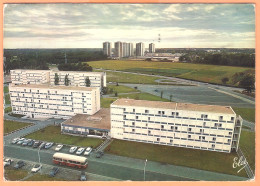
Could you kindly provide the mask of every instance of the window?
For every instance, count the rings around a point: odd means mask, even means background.
[[[150,117],[148,117],[148,121],[150,121]]]
[[[205,136],[202,136],[202,139],[205,140]]]
[[[180,113],[176,112],[176,116],[179,116],[179,114]]]
[[[215,148],[215,144],[212,144],[212,148]]]
[[[229,132],[229,135],[232,135],[232,132]]]
[[[174,126],[171,126],[172,131],[174,128]]]
[[[200,141],[201,140],[201,136],[199,136]]]
[[[206,122],[203,122],[203,126],[205,127],[206,126]]]
[[[170,139],[170,143],[174,142],[172,141],[174,140]]]
[[[192,129],[190,128],[188,128],[189,133]]]
[[[158,114],[161,114],[161,111],[158,111]]]
[[[188,135],[188,138],[191,138],[191,135]]]
[[[231,117],[231,121],[234,121],[234,117]]]
[[[126,111],[125,107],[124,109],[123,107],[123,111]]]
[[[55,114],[57,114],[57,111],[55,111]]]
[[[219,120],[223,120],[223,116],[219,116]]]
[[[137,119],[140,117],[136,116],[136,120]]]
[[[175,130],[178,130],[178,127],[175,127]]]
[[[135,132],[135,129],[132,129],[132,132]]]
[[[133,109],[133,112],[135,112],[135,109]]]
[[[228,142],[231,142],[231,139],[228,139]]]
[[[165,111],[162,111],[163,116],[165,113]]]
[[[123,118],[126,119],[126,115],[124,115]]]
[[[148,130],[148,134],[151,134],[151,132],[152,131]]]
[[[161,129],[164,129],[164,125],[161,125]]]
[[[214,136],[212,140],[215,141],[216,141],[216,138]]]
[[[216,122],[214,126],[217,127],[218,125]]]
[[[175,112],[172,112],[172,115],[175,115]]]
[[[132,122],[132,126],[135,126],[135,122]]]
[[[200,129],[200,133],[204,133],[204,129]]]
[[[219,127],[222,127],[222,124],[219,124]]]
[[[145,113],[149,113],[149,110],[145,110]]]
[[[160,140],[160,138],[157,138],[158,143]]]

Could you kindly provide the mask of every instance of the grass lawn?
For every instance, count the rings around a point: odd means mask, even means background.
[[[246,120],[251,122],[255,122],[255,108],[238,108],[234,107],[233,110],[237,113],[235,114],[241,115],[242,118]]]
[[[6,113],[12,112],[12,107],[6,107],[4,110],[5,114]]]
[[[11,181],[16,181],[21,179],[27,176],[28,174],[29,173],[25,170],[19,169],[17,170],[12,167],[8,166],[9,167],[5,167],[4,170],[4,176],[6,180]]]
[[[19,122],[15,121],[8,120],[4,120],[4,134],[6,134],[18,129],[22,128],[29,125],[32,125],[32,123]]]
[[[119,98],[126,98],[140,100],[158,101],[169,101],[168,99],[162,98],[159,97],[148,93],[134,93],[132,94],[118,95]]]
[[[239,145],[241,149],[246,157],[247,160],[249,164],[253,171],[255,168],[255,133],[253,132],[246,131],[242,130],[240,139],[240,143]]]
[[[105,60],[103,61],[98,61],[88,62],[88,64],[94,68],[99,68],[125,71],[138,72],[149,74],[154,74],[166,76],[178,77],[182,78],[195,80],[212,83],[217,83],[222,84],[221,78],[226,77],[230,78],[237,72],[251,71],[254,72],[255,70],[254,68],[238,67],[229,66],[211,65],[200,64],[184,63],[180,63],[158,62],[136,61],[125,60]],[[128,79],[131,81],[135,81],[138,83],[139,79],[134,80]],[[232,83],[230,80],[227,84],[231,85]],[[113,81],[117,81],[116,79]]]
[[[111,104],[117,99],[115,98],[101,98],[101,107],[104,108],[110,108],[110,104]]]
[[[32,176],[24,180],[25,181],[67,181],[67,180],[55,177],[50,177],[50,176],[45,174],[41,174],[37,173],[38,174],[35,174]]]
[[[123,86],[119,84],[119,86],[113,85],[109,85],[107,86],[108,88],[113,90],[112,94],[113,93],[116,93],[114,92],[121,93],[136,92],[140,92],[139,91],[133,88],[127,87],[128,86]]]
[[[103,141],[102,139],[94,138],[90,138],[77,136],[73,136],[69,135],[61,134],[61,130],[59,126],[49,126],[45,128],[30,134],[25,136],[25,138],[28,138],[37,140],[48,141],[52,142],[65,144],[70,145],[80,146],[85,147],[91,146],[95,148],[100,145]]]
[[[115,140],[104,150],[109,153],[118,155],[147,160],[160,162],[189,167],[216,172],[241,176],[247,177],[244,170],[237,174],[238,169],[233,169],[232,165],[234,157],[238,157],[236,153],[229,153],[215,152],[200,150],[168,146],[152,144],[142,143],[127,141],[119,140]]]
[[[9,93],[9,89],[8,86],[4,86],[4,93]]]
[[[10,95],[8,94],[6,95],[5,96],[5,104],[11,104],[10,99]]]

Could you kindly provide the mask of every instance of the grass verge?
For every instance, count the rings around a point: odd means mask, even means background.
[[[37,173],[38,174],[33,174],[35,175],[28,177],[30,178],[28,178],[23,181],[67,181],[67,180],[55,177],[51,177],[45,174],[41,174]]]
[[[48,141],[52,142],[65,144],[70,145],[80,146],[85,147],[91,146],[94,148],[95,148],[100,145],[103,141],[102,139],[92,138],[76,136],[67,135],[65,134],[61,134],[61,130],[59,126],[49,126],[45,128],[30,134],[25,136],[25,138],[27,138],[44,141]]]
[[[20,169],[17,170],[12,167],[8,166],[9,167],[5,167],[4,170],[4,176],[6,180],[11,181],[17,181],[27,176],[28,175],[28,171]]]
[[[10,95],[8,94],[6,95],[5,96],[5,104],[11,104],[10,99]]]
[[[109,153],[124,156],[141,159],[147,159],[151,161],[155,161],[163,163],[167,163],[182,166],[211,171],[239,176],[247,177],[244,170],[238,173],[236,172],[240,169],[233,169],[232,165],[234,157],[238,157],[236,153],[227,153],[207,151],[201,150],[176,147],[152,144],[127,141],[119,140],[115,140],[104,150]]]
[[[4,86],[4,93],[8,93],[9,91],[9,90],[8,86]]]
[[[16,130],[20,129],[27,126],[32,125],[32,123],[19,122],[15,121],[8,120],[4,120],[4,135]]]
[[[101,107],[104,108],[110,108],[110,105],[117,99],[115,98],[101,98]]]
[[[120,86],[112,85],[108,85],[107,87],[111,90],[113,90],[109,92],[114,93],[116,92],[119,93],[137,92],[139,92],[139,91],[133,88],[131,88],[126,86],[118,85]]]
[[[251,122],[255,122],[255,108],[240,108],[234,107],[233,110],[237,113],[235,114],[241,115],[242,118],[246,120]]]

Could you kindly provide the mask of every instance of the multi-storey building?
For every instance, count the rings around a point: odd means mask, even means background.
[[[65,85],[65,76],[67,75],[69,82],[69,86],[75,86],[86,87],[86,79],[87,77],[90,81],[90,87],[99,87],[101,92],[103,87],[106,87],[106,73],[104,72],[90,72],[72,71],[51,71],[50,76],[50,83],[51,85],[55,85],[55,74],[57,74],[59,78],[58,85]]]
[[[14,70],[10,70],[11,78],[12,83],[17,84],[42,84],[49,83],[50,79],[50,70],[36,70],[20,69],[16,69]]]
[[[55,74],[57,74],[59,78],[59,81],[57,85],[65,85],[65,76],[68,75],[69,82],[69,86],[78,86],[85,87],[86,85],[86,79],[87,77],[90,81],[90,87],[96,87],[100,88],[101,92],[103,87],[106,87],[106,73],[102,72],[93,72],[71,71],[62,71],[40,70],[35,70],[20,69],[16,70],[11,70],[11,80],[13,84],[48,84],[55,85]]]
[[[123,58],[123,46],[122,42],[118,41],[119,42],[115,42],[115,57],[121,58],[122,56]]]
[[[155,44],[154,43],[150,43],[149,46],[149,53],[155,53]]]
[[[134,54],[133,43],[127,43],[128,47],[128,55],[129,57],[134,56]]]
[[[144,56],[145,48],[144,43],[140,42],[141,43],[136,43],[136,56]]]
[[[242,118],[233,111],[231,107],[227,106],[206,105],[166,102],[150,101],[126,99],[119,99],[111,104],[111,137],[118,139],[157,144],[206,150],[224,152],[231,152],[231,150],[237,150],[238,146],[242,124]]]
[[[68,118],[77,114],[85,114],[92,115],[100,110],[100,93],[99,88],[81,87],[58,86],[40,85],[26,84],[28,85],[22,84],[18,85],[10,84],[9,89],[11,104],[13,113],[25,115],[32,118]]]
[[[104,55],[108,55],[106,56],[110,57],[112,53],[112,44],[109,42],[104,42],[103,45],[103,51]]]

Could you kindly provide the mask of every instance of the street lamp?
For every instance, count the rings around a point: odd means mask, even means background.
[[[40,165],[40,151],[39,153],[40,149],[40,146],[38,150],[38,155],[39,163]]]
[[[147,160],[146,158],[144,168],[144,182],[145,180],[145,171]]]

